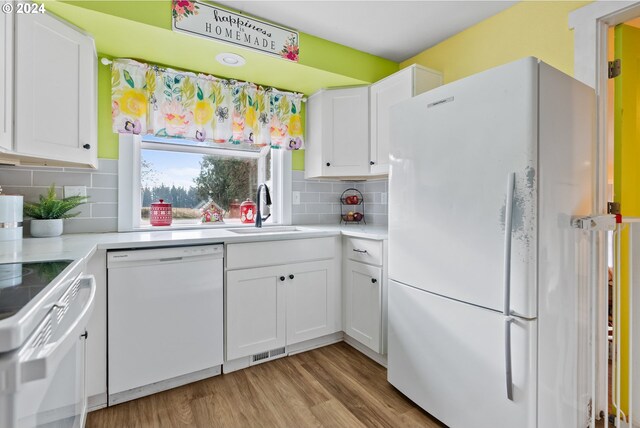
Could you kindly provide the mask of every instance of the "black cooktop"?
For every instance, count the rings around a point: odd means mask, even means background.
[[[7,264],[0,264],[0,320],[11,317],[26,305],[71,263],[71,260],[59,260],[57,261],[36,262]]]

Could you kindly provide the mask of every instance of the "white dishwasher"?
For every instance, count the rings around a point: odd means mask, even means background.
[[[220,374],[223,357],[223,245],[196,246],[117,251],[110,251],[107,258],[108,278],[108,381],[109,405],[115,404],[158,392],[215,375]]]

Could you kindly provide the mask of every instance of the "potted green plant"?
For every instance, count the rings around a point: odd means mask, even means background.
[[[40,195],[38,203],[24,203],[24,216],[31,218],[31,235],[34,237],[47,237],[60,236],[63,232],[63,219],[74,217],[80,213],[69,213],[69,211],[86,202],[87,196],[71,196],[58,200],[55,189],[55,184],[52,184],[46,195]]]

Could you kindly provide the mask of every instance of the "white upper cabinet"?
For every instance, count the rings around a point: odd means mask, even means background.
[[[370,112],[371,116],[370,125],[370,156],[370,174],[375,175],[383,175],[389,173],[389,148],[393,137],[390,133],[390,126],[389,113],[390,107],[397,103],[413,97],[443,84],[441,73],[416,65],[412,65],[370,86]]]
[[[309,97],[307,105],[307,141],[305,153],[305,178],[320,177],[364,176],[369,174],[369,88],[365,86],[351,88],[322,90]]]
[[[97,163],[97,92],[96,87],[97,61],[93,39],[60,19],[47,14],[18,15],[15,21],[15,56],[14,151],[19,155],[65,163],[96,167]]]
[[[2,38],[0,42],[0,150],[5,151],[10,151],[13,147],[12,135],[13,121],[13,21],[13,13],[9,13],[0,15],[0,35]],[[0,1],[1,4],[9,3],[6,1]]]
[[[387,175],[389,171],[389,147],[393,137],[390,133],[389,108],[395,104],[441,85],[442,81],[441,73],[416,65],[412,65],[368,87],[342,88],[324,89],[309,97],[307,105],[307,142],[305,152],[305,178],[333,177],[340,178],[365,178],[371,176]]]

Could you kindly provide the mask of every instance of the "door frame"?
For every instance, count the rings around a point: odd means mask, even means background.
[[[596,137],[594,175],[594,194],[592,212],[596,215],[605,214],[607,210],[607,147],[608,49],[608,28],[640,16],[640,1],[597,1],[569,13],[569,28],[574,30],[574,77],[595,89],[596,95]],[[593,369],[596,377],[592,383],[592,396],[595,400],[592,422],[592,427],[597,415],[608,413],[608,341],[606,328],[596,329],[597,326],[607,325],[607,287],[599,287],[598,284],[608,284],[608,272],[605,268],[607,259],[606,236],[601,232],[593,235],[591,259],[593,299],[597,307],[592,311],[593,341]]]

